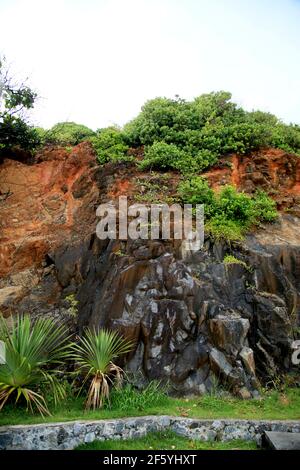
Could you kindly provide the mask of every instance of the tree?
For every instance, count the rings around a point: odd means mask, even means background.
[[[39,138],[37,133],[33,127],[29,126],[26,120],[26,111],[34,106],[37,94],[24,83],[19,84],[13,81],[12,77],[10,77],[9,71],[4,58],[0,59],[0,151],[9,150],[16,148],[20,148],[24,150],[31,150],[39,144]]]

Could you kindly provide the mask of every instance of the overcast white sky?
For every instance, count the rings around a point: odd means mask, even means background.
[[[210,91],[224,89],[232,92],[235,100],[248,109],[260,109],[272,112],[287,122],[300,122],[300,0],[295,0],[0,0],[0,53],[5,55],[17,75],[29,77],[31,85],[37,89],[41,97],[32,114],[33,123],[48,127],[59,121],[70,120],[85,124],[94,129],[116,123],[121,125],[136,115],[146,100],[158,96],[172,97],[176,94],[188,99]]]

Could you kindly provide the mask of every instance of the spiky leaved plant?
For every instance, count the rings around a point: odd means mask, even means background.
[[[46,385],[52,393],[56,404],[65,394],[64,389],[57,377],[56,371],[52,368],[62,363],[68,354],[67,345],[67,331],[65,327],[50,319],[39,319],[32,321],[28,314],[13,318],[9,325],[0,315],[0,338],[5,344],[5,364],[0,364],[0,411],[9,398],[15,398],[16,404],[21,397],[25,398],[28,407],[33,412],[34,406],[43,415],[50,415],[46,400],[40,390],[41,386]]]
[[[118,387],[121,383],[123,374],[123,370],[113,362],[118,357],[129,352],[133,348],[133,343],[120,337],[116,332],[103,329],[97,330],[86,329],[84,335],[80,338],[78,343],[72,343],[73,352],[72,357],[79,366],[76,372],[84,374],[83,386],[87,381],[91,380],[86,401],[86,409],[94,409],[103,407],[105,399],[109,401],[110,387],[109,385],[115,383]]]

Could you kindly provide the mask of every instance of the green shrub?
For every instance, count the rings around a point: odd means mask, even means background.
[[[240,123],[234,124],[225,129],[222,137],[223,141],[222,146],[222,152],[226,154],[234,152],[241,154],[249,153],[250,152],[269,145],[271,134],[271,130],[266,127],[266,126],[255,123],[250,123],[246,122],[244,123]]]
[[[270,222],[275,221],[278,215],[276,208],[276,202],[272,199],[262,190],[258,190],[255,194],[253,199],[254,203],[254,212],[258,220],[263,221]]]
[[[256,225],[262,222],[272,222],[277,218],[276,204],[264,191],[259,191],[252,197],[242,192],[238,192],[235,187],[228,185],[223,187],[219,193],[215,193],[209,186],[207,181],[203,178],[199,176],[194,176],[181,182],[178,187],[178,192],[181,198],[182,202],[193,204],[204,204],[204,212],[206,219],[206,230],[210,232],[215,238],[224,238],[230,240],[238,240],[242,239],[243,235],[251,225]]]
[[[195,205],[196,204],[205,204],[205,214],[207,217],[211,216],[215,213],[216,207],[216,199],[214,191],[209,187],[207,180],[201,177],[192,177],[181,182],[178,187],[178,192],[183,202],[186,203]]]
[[[128,145],[151,145],[156,141],[165,141],[170,134],[170,130],[175,126],[178,133],[178,125],[176,125],[180,120],[180,104],[173,100],[165,98],[156,98],[146,102],[143,106],[140,114],[132,121],[125,125],[124,131]]]
[[[47,130],[41,127],[35,127],[34,129],[38,137],[40,142],[43,146],[44,143],[45,145],[46,139]]]
[[[164,142],[154,142],[153,146],[146,147],[144,161],[140,162],[139,166],[142,170],[149,169],[177,169],[180,164],[186,157],[185,153],[181,150],[174,144],[168,144]]]
[[[210,150],[204,149],[200,150],[194,155],[189,152],[189,148],[182,149],[174,144],[161,141],[159,142],[154,142],[151,146],[147,146],[145,150],[145,155],[143,160],[139,164],[140,169],[144,170],[147,169],[155,169],[166,170],[171,169],[180,171],[185,174],[199,172],[210,166],[217,161],[217,157]]]
[[[268,112],[265,112],[257,110],[256,111],[252,111],[245,114],[251,122],[254,122],[259,124],[263,124],[269,126],[275,126],[280,123],[280,120],[274,115]]]
[[[134,147],[143,145],[147,147],[145,157],[145,161],[141,164],[143,169],[154,167],[161,169],[176,169],[185,173],[200,172],[204,169],[216,163],[219,157],[234,152],[244,154],[271,145],[285,150],[289,152],[300,153],[300,126],[286,125],[281,122],[272,114],[259,111],[247,112],[231,101],[231,93],[221,91],[202,95],[190,102],[180,99],[156,98],[145,103],[139,115],[124,127],[123,136],[128,145]]]
[[[218,161],[217,154],[212,151],[204,148],[198,151],[194,156],[190,157],[186,162],[182,162],[182,164],[179,169],[186,173],[193,173],[200,172],[213,165]]]
[[[229,219],[224,216],[220,215],[216,215],[211,218],[205,224],[205,229],[215,240],[223,239],[229,242],[238,241],[242,240],[245,232],[245,228],[240,222]]]
[[[62,145],[76,145],[83,141],[90,139],[95,133],[94,131],[83,125],[72,122],[62,122],[54,125],[50,130],[44,131],[44,136],[41,127],[39,131],[41,133],[44,143],[52,143]]]
[[[292,124],[288,126],[281,123],[277,124],[279,125],[273,127],[272,131],[272,135],[270,143],[271,146],[280,148],[287,152],[291,153],[295,153],[300,155],[300,126]]]
[[[252,223],[255,218],[253,201],[250,196],[242,192],[238,192],[235,187],[227,184],[220,192],[217,198],[216,209],[216,213],[229,219],[243,223],[244,225],[248,225]]]
[[[124,137],[122,132],[119,128],[115,127],[110,127],[106,128],[97,130],[96,135],[91,138],[90,140],[96,152],[98,161],[100,164],[104,164],[110,161],[116,161],[129,160],[132,158],[127,155],[128,147],[125,142]]]

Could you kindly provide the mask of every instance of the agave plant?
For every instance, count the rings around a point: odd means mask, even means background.
[[[13,318],[10,325],[0,316],[0,338],[5,344],[5,364],[0,364],[0,411],[9,398],[15,398],[16,404],[21,397],[25,398],[28,407],[33,412],[34,406],[43,415],[50,414],[45,398],[40,390],[45,384],[53,395],[55,403],[64,397],[64,389],[57,377],[56,371],[52,368],[61,363],[68,353],[67,348],[67,331],[65,327],[49,319],[39,319],[33,322],[27,314]]]
[[[109,403],[110,383],[120,387],[123,375],[123,370],[113,362],[118,357],[130,351],[133,347],[133,343],[120,337],[116,332],[104,330],[104,329],[98,331],[89,329],[86,329],[84,336],[80,338],[78,343],[72,345],[73,352],[72,357],[79,366],[76,373],[84,373],[84,378],[82,388],[87,381],[90,381],[86,402],[86,409],[95,408],[101,408],[107,399]]]

